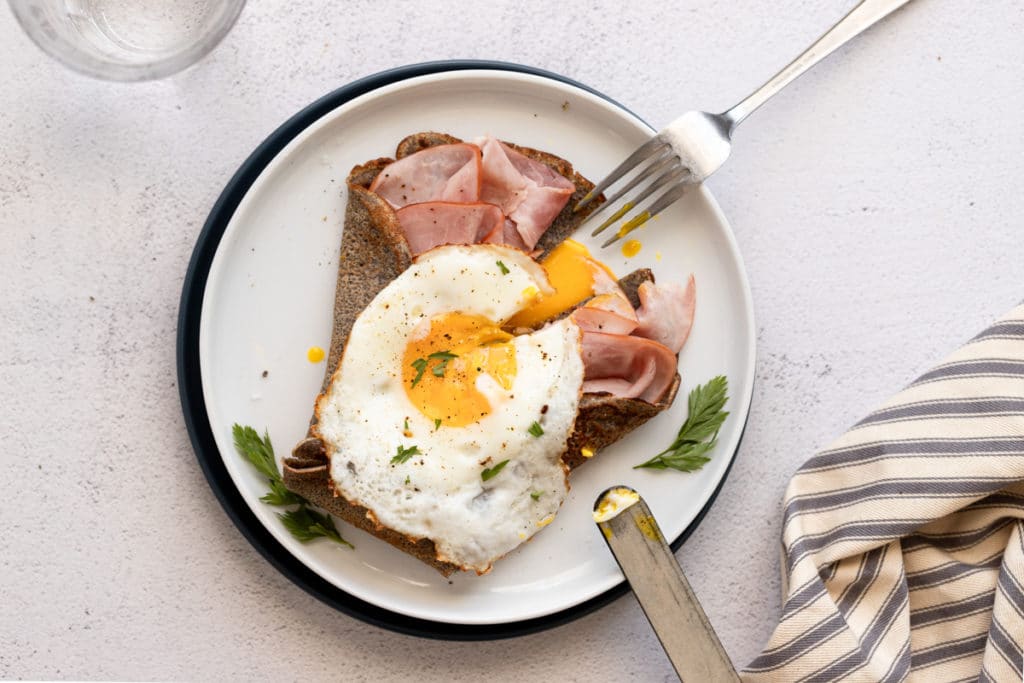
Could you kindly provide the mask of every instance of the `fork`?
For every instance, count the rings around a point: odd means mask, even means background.
[[[657,192],[664,190],[639,213],[625,221],[611,238],[601,245],[606,247],[638,228],[684,195],[688,187],[699,184],[721,167],[730,154],[732,133],[744,119],[787,85],[850,40],[911,0],[863,0],[799,56],[757,90],[732,108],[720,114],[692,110],[682,115],[637,149],[581,199],[573,210],[578,211],[589,205],[606,190],[634,170],[638,170],[594,215],[613,206],[635,188],[641,187],[636,195],[628,199],[591,233],[596,236]]]

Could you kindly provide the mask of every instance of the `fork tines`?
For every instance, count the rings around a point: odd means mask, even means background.
[[[639,169],[595,214],[600,213],[616,204],[639,185],[650,178],[655,177],[634,196],[629,198],[592,232],[595,236],[622,218],[641,203],[660,190],[666,190],[639,213],[625,221],[611,238],[601,246],[606,247],[639,227],[669,206],[683,194],[686,186],[685,179],[689,174],[670,144],[660,135],[656,135],[638,148],[594,187],[573,209],[578,211],[587,206],[607,189],[632,171]]]

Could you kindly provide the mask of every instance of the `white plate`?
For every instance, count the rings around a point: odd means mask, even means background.
[[[267,165],[237,208],[217,248],[204,293],[199,342],[203,393],[215,441],[234,484],[263,525],[300,561],[341,590],[395,613],[451,624],[502,624],[540,617],[571,608],[616,586],[624,579],[590,518],[596,494],[612,484],[629,484],[644,495],[668,538],[676,538],[696,518],[723,478],[740,439],[752,392],[755,339],[750,292],[738,250],[725,218],[708,192],[698,188],[638,234],[644,246],[638,256],[627,260],[616,248],[600,254],[619,276],[639,267],[650,267],[660,281],[682,280],[692,271],[699,285],[694,330],[679,359],[683,385],[675,405],[573,473],[571,493],[553,524],[496,565],[488,576],[459,575],[447,580],[427,566],[371,536],[339,522],[341,533],[357,547],[354,551],[323,540],[304,544],[293,539],[275,516],[279,510],[260,503],[266,483],[233,449],[231,427],[235,422],[269,430],[280,459],[303,437],[325,368],[306,359],[309,346],[329,347],[338,252],[345,205],[344,179],[352,165],[392,153],[398,140],[420,130],[444,131],[465,139],[487,134],[563,156],[588,178],[599,178],[652,133],[632,114],[582,89],[544,77],[503,71],[473,70],[440,73],[401,81],[357,97],[320,118],[295,138]],[[731,413],[721,430],[714,459],[696,474],[631,469],[669,443],[686,415],[686,392],[718,373],[729,376]]]

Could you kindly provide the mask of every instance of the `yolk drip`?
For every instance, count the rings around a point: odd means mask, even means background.
[[[482,374],[488,375],[505,390],[510,389],[516,373],[516,358],[511,334],[504,331],[495,323],[481,316],[451,313],[431,318],[427,332],[410,340],[404,352],[402,362],[402,381],[408,398],[419,411],[432,420],[441,420],[442,426],[457,427],[474,423],[489,413],[491,408],[486,396],[477,389],[477,379]]]
[[[614,281],[616,276],[602,263],[593,258],[585,246],[573,240],[565,240],[548,254],[541,263],[555,292],[550,295],[539,295],[532,304],[515,315],[508,321],[507,326],[514,327],[532,327],[567,310],[583,300],[595,294],[595,279],[602,277],[609,277]]]
[[[312,363],[318,363],[324,360],[325,354],[324,350],[320,347],[316,346],[311,346],[307,351],[307,359]]]
[[[624,256],[628,258],[632,258],[638,254],[642,247],[642,243],[638,240],[632,239],[624,242],[621,250]]]

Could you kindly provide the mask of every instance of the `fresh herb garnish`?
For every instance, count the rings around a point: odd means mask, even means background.
[[[298,504],[302,503],[303,499],[285,488],[278,469],[269,433],[265,431],[263,439],[252,427],[243,427],[236,424],[233,428],[234,445],[237,451],[242,455],[262,474],[267,477],[270,490],[266,495],[262,497],[261,501],[269,505],[280,506]]]
[[[507,459],[500,462],[491,468],[485,468],[481,473],[481,477],[483,481],[488,481],[494,477],[508,464],[509,460]]]
[[[544,434],[544,431],[540,424],[535,420],[528,429],[528,432],[533,436],[538,438]]]
[[[277,466],[269,433],[265,431],[265,435],[262,439],[252,427],[245,427],[235,424],[232,429],[235,448],[244,457],[262,474],[273,480],[280,480],[280,475]]]
[[[283,506],[297,504],[304,502],[302,498],[296,494],[288,490],[281,481],[269,480],[270,491],[259,499],[264,503],[273,506]]]
[[[410,482],[410,475],[407,475],[405,479],[404,484],[408,485]]]
[[[505,275],[509,273],[510,271],[507,267],[502,261],[499,260],[495,262],[499,267],[501,271],[502,274]]]
[[[411,387],[415,387],[422,378],[427,366],[427,360],[422,358],[417,358],[410,364],[417,372],[417,373],[411,383]]]
[[[430,359],[434,359],[439,361],[432,369],[432,375],[439,377],[443,377],[446,368],[449,361],[458,357],[458,356],[447,351],[432,352],[428,357]]]
[[[409,425],[408,420],[409,419],[405,418],[403,427],[404,431],[409,431]]]
[[[438,361],[431,369],[432,374],[437,377],[443,377],[449,361],[459,357],[448,351],[440,351],[429,354],[426,359],[422,358],[417,358],[410,364],[417,372],[411,383],[411,387],[415,387],[421,380],[429,364],[430,360]]]
[[[409,460],[412,456],[420,453],[418,446],[413,445],[413,446],[407,448],[399,445],[395,456],[390,461],[391,464],[400,464]]]
[[[541,496],[543,493],[543,491],[534,491],[530,494],[531,498],[535,501],[538,501]]]
[[[434,421],[435,426],[435,430],[433,431],[437,431],[441,425],[442,421],[440,418],[436,418]]]
[[[669,447],[649,460],[633,468],[672,469],[684,472],[691,472],[701,469],[710,459],[707,454],[716,446],[718,431],[729,413],[722,409],[728,399],[728,379],[723,376],[717,376],[702,386],[698,386],[690,392],[688,400],[688,417],[679,430],[676,438]]]
[[[321,537],[325,537],[338,543],[353,548],[352,544],[344,540],[338,532],[330,515],[317,512],[303,504],[295,510],[279,515],[283,523],[293,536],[300,541],[305,542]]]
[[[271,440],[266,430],[262,439],[252,427],[234,424],[232,430],[236,450],[244,457],[263,475],[267,477],[270,491],[259,499],[266,504],[276,506],[298,505],[296,509],[278,515],[285,526],[296,539],[305,542],[320,537],[324,537],[352,548],[352,544],[344,540],[338,532],[330,515],[319,513],[309,507],[310,503],[304,498],[288,490],[284,485],[277,464]]]

